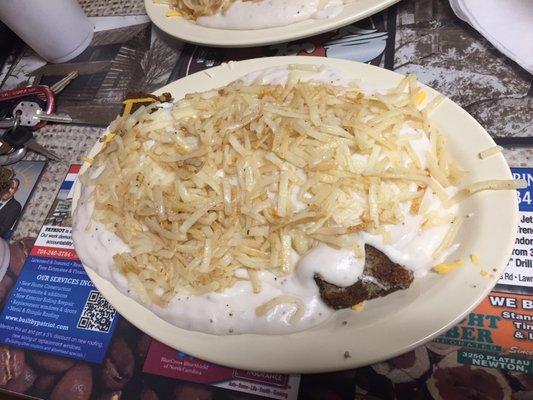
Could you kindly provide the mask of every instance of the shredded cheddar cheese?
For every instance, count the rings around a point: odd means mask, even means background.
[[[110,142],[115,138],[116,134],[114,133],[110,133],[107,135],[106,136],[104,140],[104,143],[108,143]]]
[[[181,17],[182,15],[183,14],[177,11],[167,11],[165,15],[167,16],[165,17]]]
[[[125,107],[124,108],[123,115],[126,116],[131,114],[131,110],[132,110],[133,103],[129,102],[124,102]]]
[[[128,99],[123,101],[124,106],[125,106],[123,114],[125,116],[130,115],[132,110],[133,104],[140,103],[152,103],[156,101],[158,101],[151,97],[148,97],[144,98]]]
[[[423,102],[427,97],[426,93],[424,91],[420,90],[417,95],[417,104],[422,104]]]
[[[360,303],[356,304],[350,308],[356,312],[361,312],[364,307],[364,302],[360,302]]]
[[[472,263],[476,265],[479,264],[480,260],[479,261],[479,256],[475,253],[471,253],[470,255],[470,259]]]
[[[437,265],[433,267],[433,270],[439,274],[446,274],[450,272],[455,269],[459,268],[463,263],[463,261],[459,259],[450,263],[442,263]]]
[[[151,97],[144,97],[146,98],[142,98],[128,99],[123,101],[123,104],[130,104],[152,102],[158,101]]]

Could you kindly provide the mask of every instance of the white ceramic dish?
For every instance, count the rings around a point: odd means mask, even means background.
[[[408,290],[397,292],[385,297],[367,302],[362,312],[357,313],[346,310],[337,313],[328,322],[306,331],[288,335],[252,335],[216,336],[180,329],[161,319],[140,304],[121,293],[110,283],[88,268],[87,272],[98,289],[121,314],[139,328],[163,343],[200,358],[221,364],[246,369],[279,372],[314,372],[347,369],[369,364],[398,355],[424,343],[458,322],[488,294],[505,268],[514,245],[518,216],[515,191],[479,192],[460,205],[461,214],[474,213],[464,223],[457,238],[461,246],[450,258],[461,258],[466,262],[462,267],[446,275],[430,273],[427,277],[416,280]],[[479,152],[494,145],[494,141],[474,119],[456,104],[447,99],[431,114],[431,121],[446,137],[451,153],[469,172],[465,183],[487,179],[510,179],[511,175],[508,165],[501,153],[481,161],[477,156]],[[392,86],[398,83],[402,76],[388,70],[350,61],[327,58],[274,57],[239,62],[210,69],[208,74],[199,72],[165,86],[155,93],[171,92],[177,100],[189,92],[207,90],[227,84],[252,71],[279,65],[302,62],[323,65],[340,70],[352,77],[370,85]],[[480,257],[480,266],[469,263],[469,256],[473,251]],[[423,86],[429,102],[438,93]],[[97,143],[89,155],[94,155],[99,151],[101,143]],[[79,185],[75,189],[73,209],[79,196]],[[488,270],[491,274],[484,277],[480,275],[481,268]]]
[[[168,5],[154,4],[152,0],[145,0],[145,6],[148,16],[157,27],[172,36],[185,41],[203,45],[218,47],[248,47],[273,44],[295,40],[333,30],[360,20],[376,13],[394,4],[400,0],[353,0],[344,6],[343,10],[336,18],[326,19],[310,19],[285,26],[265,29],[251,30],[236,30],[208,28],[178,17],[167,17]]]

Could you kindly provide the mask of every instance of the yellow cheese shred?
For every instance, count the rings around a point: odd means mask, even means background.
[[[147,98],[142,98],[128,99],[124,100],[123,103],[124,105],[131,103],[131,104],[140,103],[150,102],[154,102],[156,101],[154,98],[150,97],[145,97]]]
[[[133,103],[128,103],[124,102],[125,106],[124,111],[122,115],[127,115],[131,114],[131,110],[133,105]]]
[[[116,134],[114,133],[110,133],[107,135],[106,136],[104,140],[104,143],[108,143],[110,142],[115,138]]]
[[[122,115],[130,115],[133,104],[138,103],[151,103],[156,101],[155,99],[150,97],[145,98],[127,99],[122,102],[125,106],[124,111]]]
[[[450,263],[442,263],[437,265],[433,267],[433,270],[439,274],[446,274],[459,267],[463,264],[462,260],[459,259]]]
[[[357,312],[361,312],[364,307],[364,302],[359,302],[361,303],[356,304],[350,308],[353,308],[351,309]]]
[[[417,95],[416,100],[418,105],[422,104],[422,103],[427,97],[426,93],[424,91],[420,90]]]
[[[471,253],[470,255],[470,259],[473,264],[478,265],[480,261],[479,258],[479,256],[475,253]]]

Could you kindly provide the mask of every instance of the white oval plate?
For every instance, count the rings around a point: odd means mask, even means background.
[[[179,17],[167,17],[168,6],[163,4],[154,4],[152,0],[145,0],[145,6],[148,16],[156,26],[168,34],[179,39],[197,44],[218,47],[248,47],[273,44],[295,40],[333,30],[352,23],[377,13],[400,0],[353,0],[344,6],[343,10],[337,17],[329,19],[310,19],[285,26],[265,29],[251,30],[240,30],[218,29],[205,27]]]
[[[154,338],[174,348],[203,359],[220,364],[245,369],[275,372],[294,372],[311,373],[345,369],[366,365],[396,356],[430,340],[458,322],[488,294],[505,268],[512,250],[517,228],[518,214],[516,193],[512,191],[480,192],[460,204],[461,215],[473,213],[462,226],[457,239],[461,246],[450,258],[462,258],[465,262],[462,267],[445,275],[430,273],[427,277],[415,280],[410,288],[366,303],[363,311],[358,313],[346,310],[337,313],[328,321],[309,330],[288,335],[245,335],[218,336],[180,329],[163,320],[143,306],[120,292],[110,283],[88,268],[87,273],[99,290],[125,318]],[[370,65],[345,60],[315,57],[272,57],[222,65],[209,70],[209,74],[199,72],[174,82],[160,89],[155,93],[170,92],[178,100],[188,93],[208,90],[225,85],[252,71],[280,65],[301,63],[323,65],[340,70],[365,84],[387,87],[395,86],[403,77],[399,74]],[[501,153],[481,161],[478,156],[479,152],[495,145],[494,141],[468,113],[447,98],[431,115],[431,121],[445,136],[452,154],[469,173],[465,183],[487,179],[511,179],[510,169]],[[436,91],[422,84],[429,101],[437,95]],[[480,265],[471,264],[468,257],[474,251],[480,258]],[[101,143],[97,143],[89,156],[94,156],[101,149]],[[79,196],[79,184],[74,193],[73,209]],[[481,277],[481,268],[491,271],[489,276]],[[88,167],[84,164],[81,173]]]

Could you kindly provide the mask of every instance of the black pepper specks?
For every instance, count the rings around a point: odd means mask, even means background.
[[[350,353],[349,351],[345,351],[343,357],[344,355],[344,359],[352,358],[351,357]]]
[[[342,325],[345,326],[349,323],[346,321],[342,321]]]

